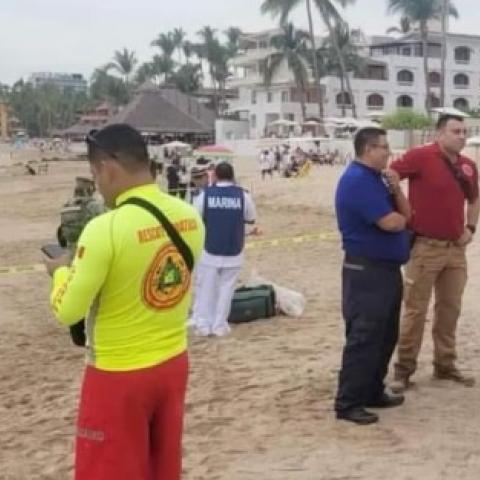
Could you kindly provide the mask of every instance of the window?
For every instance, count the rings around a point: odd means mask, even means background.
[[[251,128],[256,128],[257,124],[257,119],[255,114],[252,114],[250,118],[250,124]]]
[[[429,75],[429,82],[431,86],[440,86],[441,84],[441,74],[437,72],[430,72]]]
[[[397,80],[399,84],[406,84],[410,85],[413,84],[414,80],[414,75],[411,71],[407,70],[402,70],[398,72],[397,76]]]
[[[430,107],[433,108],[439,108],[441,105],[440,99],[435,95],[433,94],[431,95],[430,96]]]
[[[455,48],[455,60],[457,64],[466,64],[470,63],[471,53],[471,52],[470,48],[461,46],[463,47],[459,47]]]
[[[457,98],[454,102],[453,104],[454,108],[458,109],[459,110],[465,111],[469,109],[469,102],[464,98]]]
[[[367,97],[367,105],[368,109],[373,110],[379,110],[383,109],[384,105],[384,98],[382,95],[378,94],[374,93],[376,94],[372,94]]]
[[[414,104],[413,99],[411,96],[407,95],[402,95],[397,98],[397,106],[401,108],[412,108]]]
[[[350,96],[348,92],[343,91],[336,95],[336,104],[339,106],[350,106],[352,102]]]
[[[465,74],[461,73],[454,75],[454,84],[456,88],[468,88],[469,84],[469,77]]]
[[[281,99],[282,103],[288,103],[289,101],[289,92],[287,91],[282,91],[281,95]]]
[[[267,92],[267,103],[272,103],[273,101],[273,93],[271,92]]]
[[[257,98],[256,91],[254,90],[252,90],[251,95],[251,102],[252,104],[256,104],[257,102]]]
[[[412,55],[412,51],[411,47],[402,47],[401,51],[401,55],[404,56],[410,56]]]
[[[367,68],[366,75],[368,79],[379,80],[387,80],[388,76],[387,75],[387,70],[385,66],[369,65]]]

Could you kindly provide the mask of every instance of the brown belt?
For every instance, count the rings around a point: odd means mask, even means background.
[[[447,248],[453,246],[457,246],[457,242],[454,240],[445,240],[435,239],[427,237],[421,236],[416,236],[415,241],[419,242],[435,247]]]

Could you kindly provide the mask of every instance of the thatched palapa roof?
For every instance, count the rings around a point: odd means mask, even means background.
[[[174,88],[166,86],[160,88],[148,82],[137,90],[135,98],[117,114],[109,120],[109,124],[118,123],[128,123],[143,133],[164,134],[213,134],[215,127],[215,114],[200,103],[194,98],[184,94]]]

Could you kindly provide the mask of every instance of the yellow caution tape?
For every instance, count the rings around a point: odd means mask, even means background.
[[[26,273],[35,272],[45,272],[46,270],[44,265],[42,264],[36,264],[34,265],[22,265],[6,267],[0,267],[0,274]]]
[[[249,250],[267,247],[276,247],[288,244],[299,244],[311,241],[326,241],[338,239],[338,235],[334,232],[323,232],[325,233],[320,233],[301,235],[289,237],[282,237],[265,240],[248,241],[245,246],[245,249]],[[36,272],[46,272],[44,264],[35,264],[33,265],[21,265],[6,267],[0,267],[0,275],[5,274],[16,274]]]

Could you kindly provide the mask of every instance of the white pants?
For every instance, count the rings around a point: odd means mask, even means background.
[[[231,308],[231,303],[235,289],[236,281],[241,270],[241,267],[234,267],[226,268],[213,266],[200,262],[197,266],[195,284],[196,288],[193,314],[195,327],[205,332],[212,333],[218,332],[228,328],[228,319]]]

